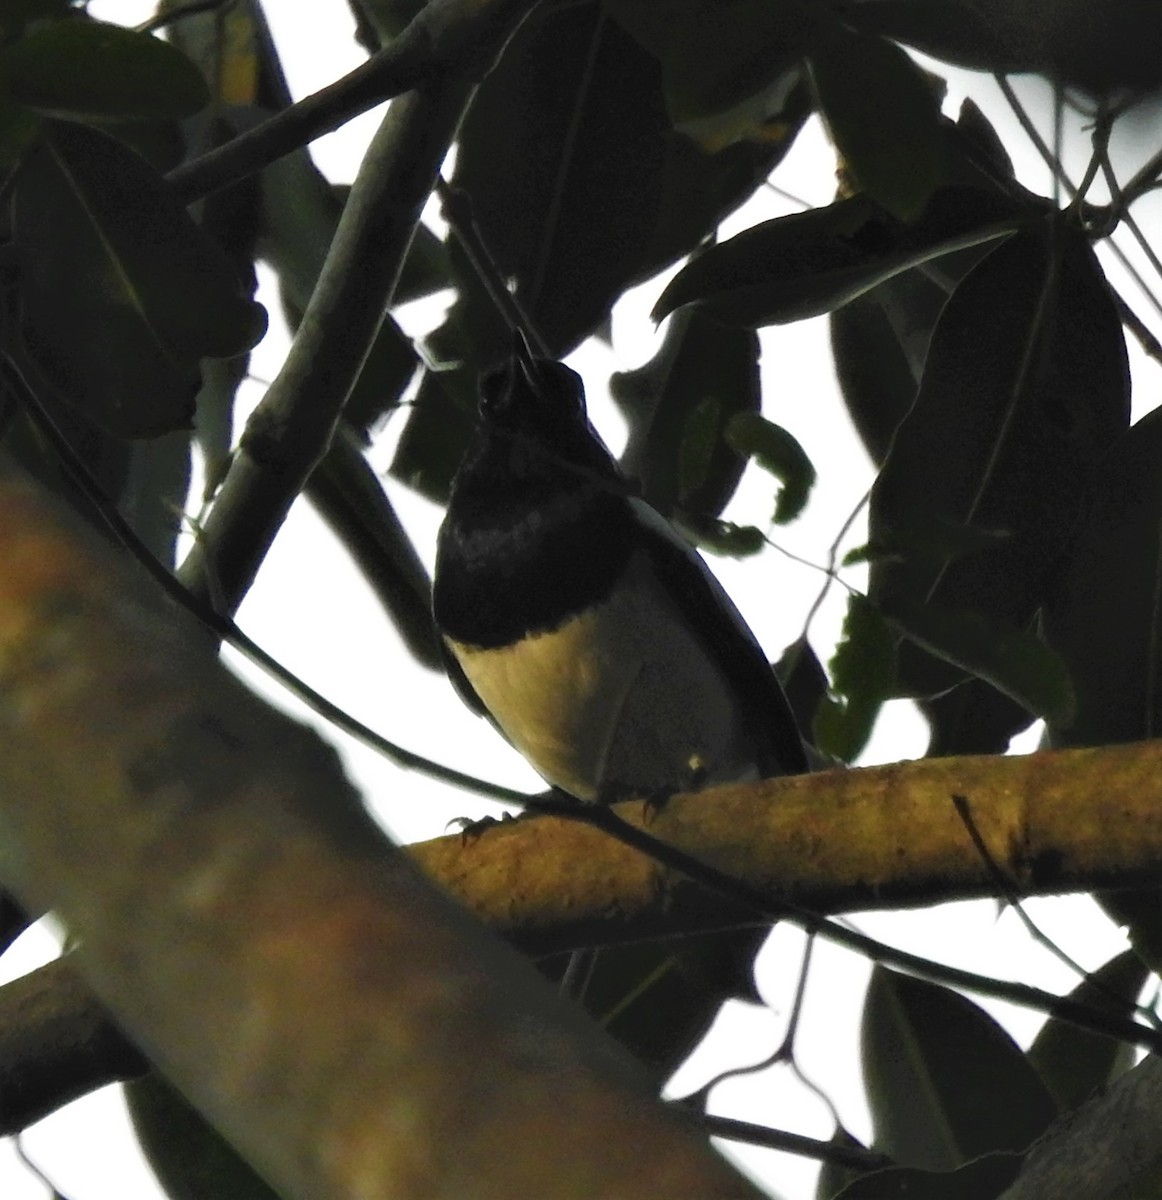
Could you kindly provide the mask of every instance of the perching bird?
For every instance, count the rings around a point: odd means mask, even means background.
[[[479,421],[454,480],[439,539],[434,582],[434,618],[451,658],[450,671],[469,704],[484,711],[546,781],[581,800],[606,802],[808,770],[801,738],[784,694],[757,640],[704,562],[657,511],[636,496],[588,419],[581,377],[561,363],[534,358],[520,336],[511,360],[481,380]]]

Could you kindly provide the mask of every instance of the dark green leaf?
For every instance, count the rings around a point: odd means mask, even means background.
[[[819,705],[814,720],[814,739],[820,750],[845,762],[852,762],[865,747],[884,700],[893,694],[896,678],[895,639],[879,612],[860,595],[850,594],[841,640],[829,665],[831,678],[830,695]]]
[[[818,707],[825,697],[829,686],[828,677],[816,653],[805,637],[800,637],[788,645],[774,667],[800,728],[804,730],[811,730]]]
[[[81,126],[56,125],[40,147],[22,164],[16,180],[13,205],[14,240],[27,337],[34,355],[70,399],[96,421],[124,437],[148,436],[188,425],[199,380],[198,364],[201,357],[228,357],[250,348],[265,331],[265,311],[244,295],[235,272],[220,248],[195,225],[155,172],[143,160],[108,137]]]
[[[976,1004],[945,988],[877,966],[873,971],[863,1014],[862,1035],[864,1076],[875,1128],[874,1147],[901,1161],[929,1170],[949,1170],[993,1151],[1023,1151],[1052,1122],[1057,1110],[1048,1092],[1024,1054],[1006,1032]]]
[[[715,554],[726,557],[744,558],[759,553],[768,543],[762,531],[756,527],[719,520],[698,520],[689,515],[684,515],[680,523],[691,536],[699,547]]]
[[[0,41],[6,42],[14,40],[28,23],[39,20],[54,20],[75,13],[71,0],[6,0],[0,12]]]
[[[660,1085],[689,1055],[704,1036],[725,1001],[732,998],[760,1004],[753,978],[753,960],[769,931],[766,927],[753,927],[673,940],[602,947],[594,956],[580,1001],[587,1013],[653,1074]],[[559,957],[541,963],[543,971],[554,981],[559,979],[564,965]]]
[[[885,39],[853,32],[837,22],[823,22],[808,58],[809,72],[823,117],[844,163],[859,189],[898,219],[909,222],[921,216],[937,186],[946,181],[946,143],[941,124],[939,102],[929,82],[904,51]]]
[[[900,551],[873,561],[869,594],[878,602],[905,598],[911,612],[930,603],[940,609],[978,613],[999,626],[1026,627],[1045,594],[1049,570],[1067,544],[1102,456],[1127,425],[1129,382],[1121,324],[1102,272],[1084,238],[1048,223],[1013,235],[969,272],[945,306],[933,335],[917,399],[896,433],[892,448],[873,489],[869,514],[871,544]],[[901,674],[911,695],[934,695],[958,681],[959,675],[913,651],[901,657]],[[932,534],[959,526],[998,537],[975,553],[933,554]],[[1069,707],[1052,700],[1049,709],[1064,714]]]
[[[801,514],[816,479],[815,469],[799,442],[788,431],[753,412],[742,412],[731,418],[725,430],[726,442],[739,454],[747,458],[753,458],[757,465],[775,477],[782,484],[772,519],[778,524],[787,524]]]
[[[656,321],[688,304],[719,321],[749,327],[789,322],[829,312],[903,270],[961,248],[996,239],[1012,231],[1019,220],[1009,202],[975,189],[951,187],[938,190],[924,215],[913,226],[902,226],[865,196],[857,196],[823,207],[763,222],[693,258],[666,287],[652,311]]]
[[[348,551],[392,621],[413,658],[428,669],[444,670],[432,622],[430,579],[377,474],[364,457],[356,437],[344,423],[336,432],[328,452],[307,483],[309,498]]]
[[[475,425],[476,371],[469,369],[458,369],[453,371],[425,372],[391,465],[391,475],[437,503],[446,501],[451,480],[458,466],[469,436]]]
[[[1074,1109],[1134,1063],[1135,1047],[1111,1037],[1105,1037],[1058,1018],[1049,1018],[1028,1050],[1028,1056],[1063,1112]],[[1093,1008],[1127,1018],[1133,1014],[1137,998],[1149,976],[1149,969],[1131,949],[1113,958],[1073,989],[1069,998]]]
[[[1109,744],[1154,737],[1162,726],[1162,694],[1157,685],[1162,624],[1162,602],[1157,583],[1162,554],[1162,411],[1155,410],[1129,430],[1113,447],[1094,478],[1091,502],[1068,552],[1068,559],[1045,611],[1046,639],[1063,655],[1074,680],[1078,702],[1075,720],[1067,725],[1056,721],[1049,729],[1054,746]]]
[[[972,678],[935,697],[921,700],[919,706],[930,727],[930,739],[927,755],[931,757],[976,754],[1003,754],[1008,750],[1012,737],[1029,726],[1034,719],[1027,709],[980,679]]]
[[[1102,4],[1045,5],[1041,0],[874,0],[846,7],[845,15],[860,27],[907,43],[938,58],[984,72],[1038,72],[1102,92],[1116,87],[1151,88],[1162,82],[1162,58],[1156,51],[1162,43],[1162,6],[1140,0],[1110,0]]]
[[[131,1119],[146,1157],[171,1200],[280,1200],[272,1189],[171,1085],[155,1073],[129,1082],[125,1088]]]
[[[715,397],[707,397],[699,402],[688,416],[683,430],[678,455],[678,475],[679,497],[684,500],[704,485],[708,476],[713,452],[721,441],[722,425],[721,403]]]
[[[9,99],[48,116],[82,119],[180,118],[192,115],[209,101],[209,93],[199,71],[181,52],[158,38],[113,24],[82,19],[69,19],[43,24],[0,53],[0,88]]]
[[[668,516],[678,504],[687,511],[710,517],[717,516],[732,496],[745,465],[723,440],[723,431],[730,417],[742,412],[758,413],[761,401],[758,338],[753,332],[729,329],[696,316],[681,314],[671,323],[656,357],[638,369],[613,375],[609,387],[631,429],[621,464],[630,476],[640,481],[644,498]]]
[[[935,656],[986,681],[1037,716],[1050,721],[1068,723],[1077,706],[1066,663],[1037,633],[1016,628],[975,611],[945,609],[931,603],[917,603],[907,597],[894,597],[881,603],[884,613],[902,633]]]
[[[673,133],[663,99],[660,64],[596,4],[560,7],[542,6],[526,20],[476,94],[461,133],[454,182],[470,196],[479,234],[502,275],[515,280],[517,295],[552,354],[562,356],[602,323],[614,301],[629,284],[646,278],[698,244],[729,211],[750,195],[784,152],[806,115],[805,96],[797,92],[783,139],[761,144],[739,144],[712,156]],[[468,299],[488,310],[470,317],[480,368],[507,352],[508,334],[484,300]]]
[[[997,1200],[1012,1183],[1021,1169],[1022,1157],[1010,1154],[993,1154],[984,1156],[953,1171],[929,1171],[908,1167],[892,1168],[866,1176],[850,1184],[835,1196],[833,1200]]]
[[[605,8],[661,62],[666,103],[673,123],[712,153],[743,138],[761,138],[774,118],[783,111],[788,92],[798,79],[803,37],[807,26],[803,10],[795,5],[773,5],[767,0],[604,0]]]
[[[387,413],[396,408],[401,396],[411,381],[420,362],[411,342],[403,333],[392,317],[387,316],[382,323],[348,398],[343,417],[351,427],[366,432],[373,428]]]
[[[830,314],[831,338],[836,373],[846,407],[868,451],[878,466],[883,464],[894,432],[912,405],[923,372],[933,329],[952,289],[992,246],[983,242],[897,274]],[[966,184],[1001,190],[1014,190],[1012,166],[992,126],[970,101],[964,101],[956,125],[943,124],[949,147],[946,155]]]
[[[895,431],[913,402],[919,376],[913,374],[908,356],[876,294],[882,288],[889,288],[897,281],[923,280],[919,286],[943,297],[942,289],[914,271],[907,271],[830,313],[831,346],[837,378],[843,399],[857,431],[873,461],[878,465],[884,461]]]

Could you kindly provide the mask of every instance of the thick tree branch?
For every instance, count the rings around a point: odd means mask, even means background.
[[[761,894],[771,910],[786,905],[823,914],[997,895],[996,871],[1007,877],[1015,896],[1162,883],[1162,742],[1148,742],[1106,748],[1047,752],[1019,757],[942,758],[729,786],[671,799],[657,812],[633,801],[616,807],[619,815],[634,826]],[[693,885],[685,877],[584,823],[547,817],[495,826],[474,839],[446,837],[410,847],[416,862],[504,936],[535,953],[737,924],[741,907]],[[989,855],[983,857],[956,808],[960,796]]]
[[[407,27],[391,43],[347,75],[214,150],[169,172],[168,180],[182,202],[190,203],[260,170],[281,157],[342,126],[353,117],[405,92],[451,78],[480,78],[486,73],[522,18],[534,7],[538,0],[428,0]]]
[[[60,958],[0,988],[0,1135],[13,1135],[62,1105],[101,1086],[144,1073],[150,1065],[107,1016],[80,975],[73,970],[70,958]]]
[[[656,1103],[648,1084],[603,1036],[554,995],[529,965],[487,935],[382,836],[341,774],[334,755],[309,731],[269,709],[205,654],[196,625],[161,600],[133,565],[112,563],[109,549],[27,483],[0,481],[0,617],[0,876],[24,904],[59,911],[78,941],[77,961],[95,991],[131,1036],[288,1200],[345,1200],[372,1195],[473,1198],[602,1196],[610,1198],[757,1197],[759,1193],[713,1154],[694,1123]]]
[[[457,127],[469,93],[468,85],[453,83],[417,90],[393,102],[370,146],[346,204],[325,263],[285,363],[250,420],[197,544],[181,568],[180,577],[192,590],[233,612],[250,586],[266,552],[313,469],[326,452],[340,414],[386,311],[423,207]]]
[[[1065,1115],[1033,1146],[1018,1178],[998,1200],[1057,1200],[1064,1196],[1084,1196],[1088,1200],[1127,1200],[1131,1197],[1157,1196],[1162,1170],[1162,1141],[1158,1137],[1159,1117],[1162,1112],[1162,1059],[1152,1055],[1077,1110]]]

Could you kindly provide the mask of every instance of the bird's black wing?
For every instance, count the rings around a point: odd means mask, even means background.
[[[662,585],[688,624],[736,687],[759,758],[759,766],[764,776],[804,773],[809,769],[802,738],[792,711],[769,660],[736,607],[702,559],[654,509],[640,500],[631,500],[639,518],[639,536]]]

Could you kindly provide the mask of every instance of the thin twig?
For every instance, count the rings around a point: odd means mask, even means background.
[[[1022,128],[1050,170],[1055,181],[1063,187],[1072,200],[1077,197],[1078,190],[1069,178],[1057,157],[1053,153],[1042,137],[1004,74],[995,73],[993,77]]]
[[[825,1141],[732,1118],[700,1114],[698,1120],[707,1134],[729,1140],[800,1155],[848,1169],[866,1171],[880,1170],[895,1165],[893,1160],[884,1154],[861,1147]]]
[[[441,178],[435,183],[445,217],[479,281],[510,330],[522,330],[538,354],[546,358],[552,357],[548,347],[519,298],[506,285],[494,257],[485,243],[474,218],[470,198],[466,192],[450,186]]]
[[[965,827],[967,833],[996,887],[1000,898],[1013,910],[1031,938],[1055,957],[1081,980],[1089,983],[1119,1005],[1125,1002],[1125,998],[1112,989],[1104,986],[1039,928],[1025,910],[1013,883],[1005,874],[991,853],[973,816],[967,797],[956,794],[951,797],[954,808]],[[1133,1005],[1139,1016],[1149,1021],[1157,1028],[1162,1027],[1157,1014],[1145,1006]]]

